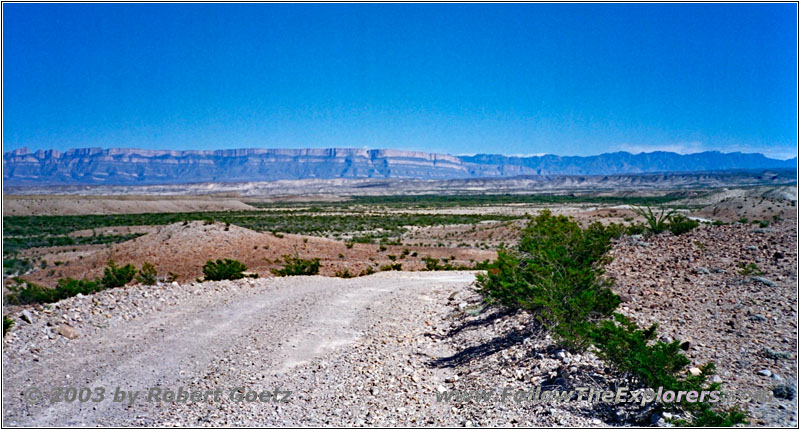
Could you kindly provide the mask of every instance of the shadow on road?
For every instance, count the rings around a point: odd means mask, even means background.
[[[425,335],[432,338],[441,339],[455,336],[465,330],[477,329],[477,328],[488,325],[506,316],[514,315],[516,311],[505,309],[500,309],[473,321],[468,321],[457,327],[452,329],[442,336],[434,333],[426,333]]]
[[[473,360],[483,358],[491,355],[499,351],[523,342],[525,338],[530,336],[529,330],[514,330],[484,343],[466,348],[449,357],[443,357],[429,362],[428,366],[443,368],[447,367],[452,368],[469,362]]]

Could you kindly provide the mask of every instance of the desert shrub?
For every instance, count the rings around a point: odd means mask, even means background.
[[[635,207],[631,209],[639,215],[645,218],[647,230],[654,234],[658,234],[668,229],[668,221],[677,211],[668,209],[662,206],[655,212],[649,205],[642,207]]]
[[[638,235],[643,234],[647,232],[647,226],[641,223],[634,223],[629,225],[626,229],[626,234],[633,235]]]
[[[440,270],[441,266],[438,259],[428,256],[426,256],[422,258],[422,259],[426,266],[426,270],[433,271]]]
[[[80,294],[87,295],[102,290],[103,286],[98,281],[84,280],[78,280],[70,278],[60,279],[56,288],[50,288],[19,278],[14,278],[15,284],[7,286],[9,293],[4,297],[7,304],[21,305],[43,303],[51,303]]]
[[[739,271],[740,275],[745,276],[758,275],[762,275],[763,271],[754,263],[738,263]]]
[[[335,274],[336,277],[345,278],[352,278],[356,276],[352,274],[349,271],[349,269],[343,269],[345,270],[336,271]]]
[[[137,281],[145,285],[152,285],[156,284],[157,278],[157,272],[154,266],[150,262],[145,262],[142,266],[137,277]]]
[[[137,272],[136,268],[130,264],[121,267],[117,267],[114,261],[110,260],[107,267],[104,270],[104,274],[100,281],[104,288],[115,288],[123,286],[132,280],[133,280]]]
[[[64,278],[59,280],[56,288],[50,291],[55,291],[57,297],[50,301],[55,301],[81,294],[86,295],[94,293],[110,287],[106,287],[101,281],[69,278]]]
[[[483,261],[475,263],[473,270],[490,270],[495,267],[493,262],[487,259]]]
[[[699,376],[691,376],[685,381],[680,380],[677,374],[691,362],[681,352],[681,344],[678,340],[670,342],[654,341],[657,325],[653,324],[648,329],[640,329],[637,325],[621,314],[614,314],[612,319],[603,320],[592,331],[591,335],[593,343],[597,346],[601,357],[614,363],[619,370],[634,375],[643,384],[650,387],[662,387],[666,390],[683,389],[685,384],[694,385],[701,388],[704,377],[708,375],[714,366],[706,366],[706,371]]]
[[[633,211],[646,219],[646,225],[632,225],[627,228],[627,234],[640,234],[645,232],[653,234],[658,234],[668,230],[675,235],[679,235],[687,232],[699,226],[699,222],[689,219],[685,215],[679,214],[673,209],[669,209],[662,207],[655,211],[649,206],[633,208]]]
[[[203,267],[204,280],[216,281],[223,280],[234,280],[244,278],[246,275],[242,272],[246,271],[246,266],[239,261],[232,259],[217,259],[216,261],[208,260]]]
[[[361,272],[360,272],[358,276],[366,276],[374,274],[375,272],[374,268],[372,266],[368,266],[368,267]]]
[[[8,285],[8,292],[5,296],[5,303],[13,305],[20,305],[38,303],[45,303],[53,301],[53,293],[51,289],[39,285],[19,278],[14,278],[16,284]]]
[[[563,216],[554,216],[548,211],[544,211],[530,221],[515,249],[499,248],[497,259],[486,275],[479,275],[477,282],[478,290],[490,304],[499,304],[515,309],[525,309],[554,334],[555,339],[571,348],[581,350],[593,345],[601,356],[623,373],[641,385],[676,390],[700,389],[706,386],[706,378],[714,372],[713,364],[704,365],[699,375],[682,376],[682,372],[690,362],[680,351],[689,344],[655,341],[657,325],[642,329],[621,314],[613,313],[621,301],[610,289],[610,281],[602,278],[602,265],[609,261],[606,253],[611,248],[612,239],[625,232],[625,228],[618,225],[605,226],[596,222],[583,230],[573,219]],[[694,420],[688,424],[711,423],[716,425],[742,423],[745,417],[739,410],[716,411],[707,403],[671,405],[693,414]],[[658,214],[654,219],[657,225],[666,219]],[[717,389],[719,384],[711,384],[712,388]]]
[[[449,259],[445,258],[440,259],[443,264],[440,263],[440,260],[429,256],[421,258],[426,265],[426,270],[431,271],[445,271],[468,270],[488,270],[493,267],[495,263],[488,260],[476,263],[472,266],[460,264],[453,264],[452,261],[456,258],[452,255]]]
[[[166,279],[167,282],[174,282],[178,280],[180,276],[180,275],[177,274],[172,272],[168,272]]]
[[[308,259],[301,259],[296,253],[294,256],[290,255],[283,255],[284,263],[284,267],[280,269],[271,269],[272,273],[281,276],[299,276],[316,275],[319,273],[320,263],[320,258]]]
[[[5,336],[14,324],[14,320],[7,316],[3,316],[3,335]]]
[[[679,235],[688,232],[700,225],[698,221],[690,219],[683,215],[673,215],[669,220],[667,224],[667,229],[675,235]]]
[[[742,423],[747,424],[747,414],[736,406],[728,410],[722,410],[720,411],[712,409],[707,402],[693,404],[692,410],[693,420],[677,420],[675,424],[682,426],[705,427],[732,427]]]
[[[8,276],[23,274],[30,270],[32,268],[32,264],[29,260],[20,258],[11,258],[5,259],[4,257],[3,262],[3,275]]]
[[[621,371],[629,375],[643,386],[652,387],[661,387],[665,390],[678,391],[716,391],[720,389],[720,383],[708,383],[708,377],[715,373],[715,368],[712,362],[701,367],[698,375],[688,374],[684,376],[680,373],[691,361],[680,352],[689,345],[678,341],[666,342],[655,339],[657,325],[653,324],[648,329],[640,329],[637,325],[621,314],[614,314],[613,319],[602,320],[592,331],[592,341],[598,349],[600,357],[611,362]],[[712,426],[731,426],[745,422],[746,414],[736,408],[725,410],[714,410],[708,402],[684,403],[668,406],[672,408],[681,408],[692,415],[693,419],[680,421],[679,424],[697,427]]]
[[[402,263],[396,263],[394,264],[387,264],[380,267],[381,272],[382,271],[401,271],[402,269]]]
[[[86,295],[98,292],[104,289],[123,286],[132,280],[136,273],[135,267],[129,264],[118,268],[113,261],[109,261],[109,265],[105,268],[103,277],[95,280],[64,278],[60,279],[55,288],[48,288],[20,278],[14,278],[15,284],[7,286],[9,293],[4,297],[7,304],[20,304],[51,303],[80,294]]]
[[[499,249],[495,266],[487,275],[478,275],[478,288],[488,302],[527,310],[533,313],[538,320],[553,331],[563,341],[575,347],[586,345],[590,324],[597,319],[609,316],[619,303],[619,298],[610,291],[607,281],[601,279],[600,265],[606,261],[605,253],[610,247],[610,239],[619,234],[617,227],[610,229],[596,222],[583,230],[574,220],[564,216],[552,216],[549,211],[544,211],[527,225],[516,250]]]

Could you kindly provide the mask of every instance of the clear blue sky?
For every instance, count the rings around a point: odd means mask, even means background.
[[[797,19],[795,4],[661,5],[568,4],[452,5],[131,4],[127,5],[73,4],[3,4],[3,150],[19,148],[126,147],[174,149],[207,149],[253,147],[344,147],[399,148],[458,154],[478,153],[587,155],[620,150],[695,152],[705,150],[760,152],[787,159],[797,151]]]

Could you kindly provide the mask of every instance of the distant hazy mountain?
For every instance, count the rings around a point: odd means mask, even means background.
[[[759,154],[708,152],[685,155],[667,152],[633,154],[621,152],[582,157],[548,155],[528,157],[512,157],[488,154],[462,156],[394,150],[372,150],[341,148],[321,149],[248,149],[205,151],[185,151],[84,148],[62,152],[55,150],[31,152],[21,149],[3,154],[3,177],[5,185],[21,186],[26,185],[87,184],[127,185],[208,182],[268,181],[285,179],[386,178],[448,179],[506,177],[525,175],[601,175],[661,172],[717,171],[747,169],[795,168],[797,159],[785,160],[771,159]]]

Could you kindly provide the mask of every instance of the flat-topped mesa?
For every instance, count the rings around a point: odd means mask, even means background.
[[[211,150],[160,150],[125,148],[78,148],[65,151],[41,150],[31,153],[26,147],[3,153],[4,183],[11,186],[44,185],[131,185],[209,182],[244,182],[295,179],[413,178],[420,179],[456,179],[550,175],[589,175],[632,174],[654,172],[681,172],[746,169],[794,168],[796,160],[776,160],[757,154],[707,152],[686,155],[664,152],[633,154],[622,152],[583,157],[547,155],[524,157],[484,154],[465,156],[391,149],[335,148],[314,148],[292,149],[254,148]]]

